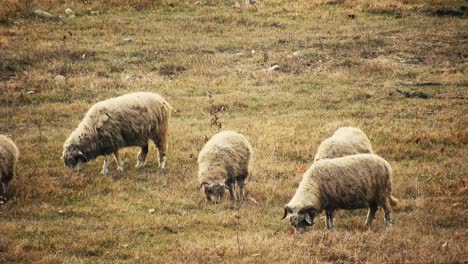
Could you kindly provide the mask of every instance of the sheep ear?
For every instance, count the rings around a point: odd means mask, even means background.
[[[87,162],[88,160],[86,156],[85,156],[81,150],[80,152],[79,150],[77,159],[81,159],[83,162]]]
[[[304,220],[310,225],[314,224],[313,223],[311,218],[309,214],[305,214],[305,216]]]
[[[286,206],[284,206],[284,214],[282,218],[280,219],[282,220],[286,218],[288,214],[292,213],[292,209],[290,207]]]

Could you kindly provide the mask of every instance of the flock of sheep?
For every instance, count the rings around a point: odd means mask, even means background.
[[[326,215],[325,225],[329,229],[333,228],[334,211],[338,209],[352,210],[362,208],[369,208],[366,224],[371,225],[379,206],[383,208],[385,215],[384,219],[387,226],[391,224],[391,207],[397,205],[397,200],[392,195],[392,170],[390,164],[373,152],[371,143],[365,134],[358,128],[342,127],[320,144],[312,165],[304,174],[294,196],[285,206],[283,219],[287,218],[293,227],[302,232],[314,224],[314,219],[324,210]],[[137,157],[136,168],[144,167],[147,155],[149,139],[154,142],[159,152],[159,167],[164,170],[167,145],[168,124],[172,107],[160,95],[153,93],[139,92],[124,95],[99,102],[90,108],[81,122],[64,144],[62,158],[66,166],[70,167],[77,171],[81,171],[85,163],[101,155],[105,156],[102,174],[107,175],[112,153],[118,165],[117,170],[124,171],[124,165],[118,154],[120,148],[138,145],[141,149]],[[198,157],[198,180],[207,200],[216,203],[222,199],[225,189],[229,191],[231,200],[243,200],[245,196],[245,180],[249,175],[253,157],[253,150],[247,139],[241,134],[231,131],[223,131],[214,135],[201,150]],[[4,195],[13,176],[19,152],[12,140],[5,136],[0,135],[0,179]],[[239,190],[236,195],[236,183]]]

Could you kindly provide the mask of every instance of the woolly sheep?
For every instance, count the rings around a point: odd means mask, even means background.
[[[141,147],[137,160],[136,168],[140,168],[144,166],[148,152],[148,143],[150,139],[154,142],[159,151],[159,165],[162,170],[165,165],[165,160],[167,145],[168,122],[170,117],[170,105],[159,95],[155,93],[142,92],[128,94],[98,102],[90,108],[81,122],[64,144],[63,155],[62,157],[66,166],[72,167],[77,171],[81,171],[83,164],[101,155],[105,156],[103,168],[101,173],[107,175],[112,152],[114,155],[118,166],[117,170],[123,171],[124,167],[118,153],[119,149],[124,147],[135,146]]]
[[[316,161],[304,174],[297,190],[295,194],[287,205],[285,205],[283,219],[287,217],[293,226],[301,232],[305,231],[307,227],[314,225],[314,218],[318,216],[324,209],[326,213],[326,227],[329,229],[333,228],[334,210],[339,209],[351,210],[362,208],[369,208],[366,224],[371,225],[376,213],[378,206],[382,207],[385,213],[385,221],[386,225],[391,225],[391,206],[396,206],[397,201],[392,195],[392,169],[388,162],[377,155],[373,154],[358,154],[332,159],[327,159]]]
[[[230,131],[223,131],[214,135],[205,145],[200,152],[198,158],[198,179],[207,200],[218,203],[224,194],[224,188],[228,189],[232,200],[236,200],[235,193],[235,182],[238,183],[240,200],[245,198],[244,183],[250,172],[250,166],[253,154],[252,147],[244,136],[236,132]]]
[[[373,153],[372,146],[368,138],[363,131],[358,128],[350,127],[341,127],[336,130],[332,136],[326,139],[320,144],[314,159],[315,160],[340,157],[362,153]]]
[[[0,134],[0,181],[2,185],[2,195],[6,194],[8,189],[9,183],[12,179],[14,175],[15,167],[17,160],[18,160],[19,152],[16,146],[12,140],[6,136]]]

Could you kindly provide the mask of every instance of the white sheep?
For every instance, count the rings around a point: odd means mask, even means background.
[[[2,195],[6,195],[8,188],[10,182],[14,176],[16,163],[18,159],[19,153],[18,149],[15,144],[11,139],[4,135],[0,135],[0,181],[2,185]]]
[[[159,165],[162,170],[165,165],[165,159],[167,147],[168,124],[171,106],[159,94],[146,92],[138,92],[124,95],[99,102],[95,104],[90,108],[81,122],[64,144],[63,155],[62,157],[66,166],[73,167],[76,171],[81,171],[84,163],[95,158],[100,155],[104,155],[105,157],[102,174],[108,175],[108,167],[111,160],[111,154],[114,154],[118,166],[117,170],[124,171],[123,163],[120,158],[118,152],[120,148],[134,146],[142,147],[138,155],[136,167],[140,168],[144,166],[148,152],[148,141],[152,139],[159,151]]]
[[[339,209],[351,210],[362,208],[369,208],[366,224],[370,225],[375,217],[378,206],[382,207],[385,213],[385,224],[391,225],[391,206],[396,206],[397,201],[392,195],[392,170],[389,163],[377,155],[373,154],[358,154],[332,159],[325,159],[317,161],[305,172],[295,194],[287,205],[285,205],[283,219],[287,217],[295,228],[302,232],[309,226],[314,225],[314,218],[318,216],[324,209],[326,213],[326,227],[329,229],[333,228],[334,210]]]
[[[207,201],[219,202],[224,194],[225,187],[230,191],[231,200],[235,200],[235,183],[238,183],[240,200],[245,198],[245,192],[244,188],[245,180],[250,173],[250,166],[252,161],[253,155],[252,147],[244,136],[236,132],[230,131],[223,131],[214,135],[205,145],[200,152],[198,158],[198,180],[206,197]]]
[[[363,131],[358,128],[350,127],[341,127],[336,130],[332,136],[324,140],[319,146],[316,154],[314,160],[340,157],[362,153],[373,153],[372,145],[371,145],[370,141]]]

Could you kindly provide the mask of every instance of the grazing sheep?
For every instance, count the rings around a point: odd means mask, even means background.
[[[19,152],[16,146],[12,140],[6,136],[0,134],[0,181],[2,185],[2,195],[6,194],[8,189],[9,183],[13,179],[15,169],[15,165],[18,159]]]
[[[245,198],[244,182],[250,172],[250,166],[253,154],[251,146],[245,137],[237,132],[229,131],[223,131],[216,134],[208,141],[200,152],[198,158],[198,164],[199,168],[198,175],[198,179],[205,194],[207,201],[219,202],[224,194],[225,187],[230,191],[231,200],[235,200],[235,181],[239,188],[240,200]]]
[[[362,153],[373,153],[372,146],[368,138],[359,128],[347,127],[342,127],[337,129],[332,136],[326,139],[320,144],[314,159],[315,160],[340,157]]]
[[[301,232],[305,231],[307,227],[314,225],[314,218],[318,216],[324,209],[326,213],[326,227],[330,230],[333,226],[334,210],[339,209],[351,210],[362,208],[369,208],[366,224],[370,225],[375,217],[378,206],[382,207],[385,213],[385,224],[391,225],[391,206],[396,206],[397,201],[392,195],[392,171],[389,163],[377,155],[373,154],[358,154],[332,159],[326,159],[317,161],[306,171],[294,196],[285,207],[283,219],[288,217],[292,225]]]
[[[140,146],[141,150],[138,155],[136,167],[140,168],[144,166],[148,152],[148,141],[152,139],[159,151],[159,156],[160,168],[164,169],[167,144],[167,137],[168,123],[170,115],[170,105],[159,95],[155,93],[143,92],[132,93],[109,99],[97,103],[90,108],[81,122],[65,143],[62,157],[66,166],[72,167],[77,171],[81,171],[84,163],[95,158],[100,155],[104,155],[105,157],[102,174],[107,175],[112,152],[117,162],[118,166],[117,170],[124,171],[123,163],[120,158],[118,152],[120,148],[132,146]]]

